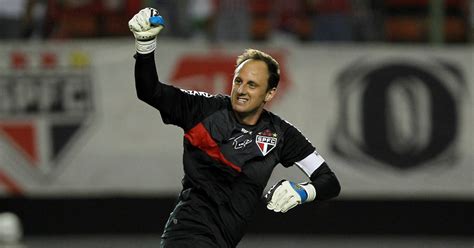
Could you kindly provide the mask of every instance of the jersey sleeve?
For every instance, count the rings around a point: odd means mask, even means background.
[[[176,125],[186,130],[188,130],[193,127],[204,118],[220,108],[224,100],[224,97],[219,95],[211,95],[204,92],[185,90],[179,89],[173,86],[165,85],[161,95],[156,95],[152,105],[159,110],[164,123]]]
[[[139,99],[159,110],[164,123],[176,125],[186,130],[191,128],[208,115],[217,110],[225,106],[226,98],[220,95],[213,95],[203,92],[184,90],[162,83],[159,79],[154,58],[154,53],[144,55],[140,54],[135,55],[136,60],[135,67],[135,83],[137,94]]]
[[[315,149],[308,139],[295,127],[286,121],[282,121],[282,128],[284,131],[284,142],[281,153],[280,157],[280,161],[283,166],[287,167],[291,166],[297,162],[302,160],[309,156],[309,155],[315,151]]]

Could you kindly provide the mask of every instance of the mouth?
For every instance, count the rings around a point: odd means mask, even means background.
[[[247,102],[249,100],[247,98],[241,97],[237,97],[236,99],[238,103],[242,103],[242,104]]]

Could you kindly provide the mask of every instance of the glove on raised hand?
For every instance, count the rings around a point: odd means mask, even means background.
[[[128,24],[135,38],[136,51],[141,54],[144,54],[152,52],[156,49],[156,37],[164,27],[164,23],[163,18],[159,14],[157,10],[153,8],[144,8],[131,18]],[[153,23],[149,23],[151,19]]]
[[[280,182],[271,187],[264,197],[267,202],[267,208],[276,212],[280,212],[284,213],[298,205],[307,202],[313,201],[316,197],[316,190],[312,184],[308,183],[297,184],[293,182],[285,180],[281,180]]]

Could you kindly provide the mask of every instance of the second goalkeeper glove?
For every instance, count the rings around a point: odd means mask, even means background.
[[[281,181],[271,187],[269,191],[264,196],[267,202],[267,208],[276,212],[280,212],[284,213],[298,205],[307,202],[313,201],[316,197],[316,190],[312,184],[308,183],[297,184],[293,182],[285,180],[281,180]]]

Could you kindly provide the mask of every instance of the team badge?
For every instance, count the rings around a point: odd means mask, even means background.
[[[73,145],[90,125],[94,116],[94,84],[88,55],[81,52],[69,52],[65,51],[56,53],[32,50],[31,54],[17,51],[11,53],[9,69],[5,69],[4,65],[0,65],[0,176],[3,170],[18,170],[19,168],[40,179],[50,180],[52,176],[57,174],[65,164],[64,160],[71,152]]]
[[[265,156],[272,150],[276,147],[277,141],[277,134],[272,132],[268,129],[265,130],[261,132],[259,132],[256,136],[256,143],[262,154]]]

